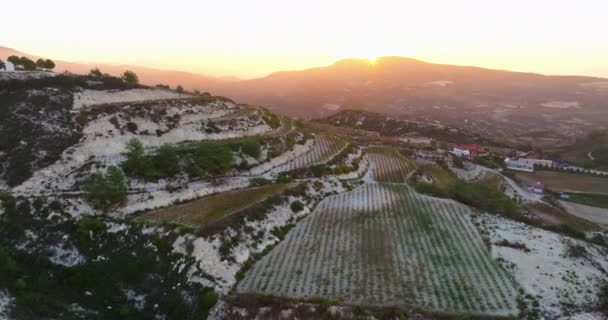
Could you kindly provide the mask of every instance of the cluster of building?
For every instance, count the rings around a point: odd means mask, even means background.
[[[535,166],[548,167],[554,167],[554,161],[545,159],[542,159],[542,156],[535,152],[527,152],[529,153],[524,153],[519,157],[517,159],[513,158],[507,158],[504,160],[507,168],[509,169],[528,172],[534,172]]]

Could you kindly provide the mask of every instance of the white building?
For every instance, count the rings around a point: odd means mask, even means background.
[[[454,147],[452,151],[453,154],[460,157],[469,157],[470,155],[470,151],[465,149],[461,149],[457,147]]]
[[[0,68],[0,71],[11,72],[15,71],[15,67],[13,63],[8,61],[4,61],[4,68]]]
[[[509,169],[528,172],[534,172],[534,166],[525,162],[521,162],[517,160],[506,158],[505,160],[505,164],[508,169]]]
[[[518,161],[521,162],[528,164],[532,166],[537,165],[545,167],[553,167],[553,161],[551,160],[542,159],[526,158],[519,158]]]

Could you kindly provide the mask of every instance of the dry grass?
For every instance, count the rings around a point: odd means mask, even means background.
[[[596,225],[588,221],[572,215],[565,211],[559,208],[542,203],[535,203],[533,204],[526,204],[525,207],[532,212],[545,223],[543,224],[554,226],[565,224],[569,225],[579,230],[586,231],[590,231],[598,229]]]
[[[274,184],[270,185],[220,193],[208,196],[182,204],[155,210],[143,214],[140,218],[147,221],[158,222],[165,222],[195,227],[202,227],[207,226],[247,207],[260,202],[285,190],[291,185],[288,184]]]

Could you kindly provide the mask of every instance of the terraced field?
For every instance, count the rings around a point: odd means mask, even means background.
[[[140,216],[139,219],[155,222],[166,222],[194,227],[203,227],[211,224],[240,210],[262,201],[287,189],[291,185],[287,184],[274,184],[264,186],[220,193],[208,196],[179,205],[159,209],[148,212]]]
[[[375,181],[382,182],[404,182],[408,174],[416,168],[416,164],[411,160],[402,155],[398,150],[388,147],[372,147],[365,150],[372,164],[373,178]]]
[[[274,169],[275,172],[279,172],[288,171],[326,162],[330,160],[348,145],[348,139],[342,136],[326,135],[316,135],[314,144],[310,151]]]
[[[332,196],[321,202],[312,214],[295,227],[277,247],[253,266],[238,285],[237,291],[241,293],[254,293],[297,298],[319,297],[361,306],[415,306],[429,310],[482,315],[503,315],[516,314],[516,290],[504,271],[492,259],[477,230],[468,217],[471,209],[456,202],[424,196],[416,193],[404,184],[368,183],[348,193]]]
[[[419,168],[421,174],[423,174],[432,179],[434,183],[441,187],[448,186],[456,181],[456,177],[449,171],[438,165],[426,165]]]

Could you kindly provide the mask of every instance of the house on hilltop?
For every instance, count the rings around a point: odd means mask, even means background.
[[[3,65],[4,66],[0,65],[0,71],[7,72],[14,72],[15,70],[15,66],[12,62],[8,61],[3,61]]]
[[[488,153],[485,148],[475,144],[461,144],[456,146],[455,146],[451,152],[453,154],[460,157],[464,157],[469,158],[486,155]]]

